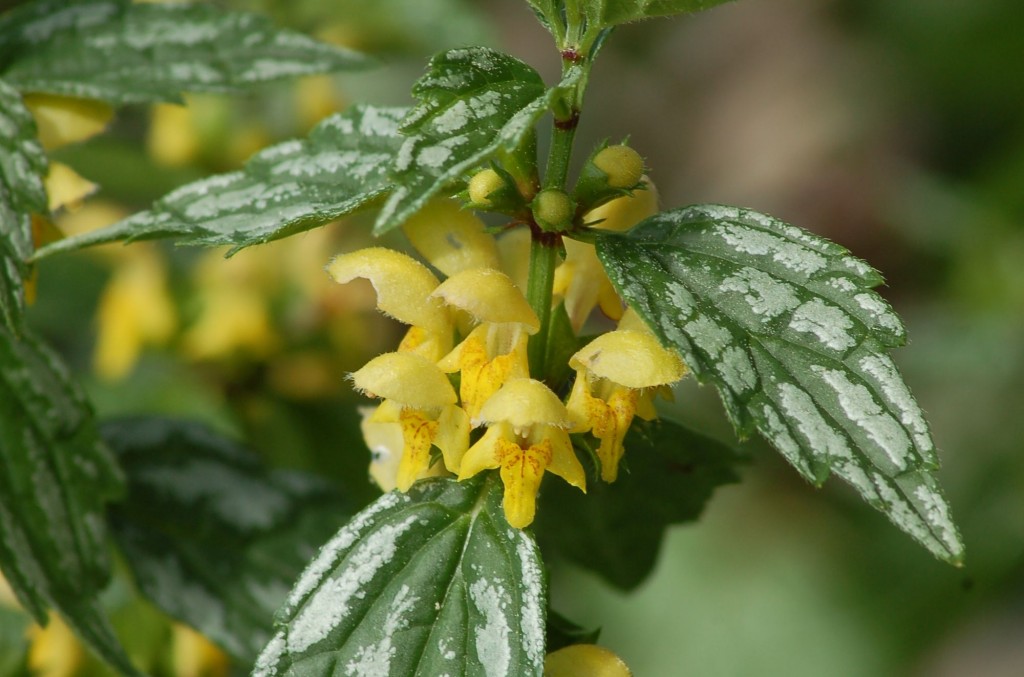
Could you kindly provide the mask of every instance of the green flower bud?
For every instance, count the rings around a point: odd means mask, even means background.
[[[569,229],[575,210],[575,206],[572,200],[564,191],[557,189],[547,189],[540,192],[534,199],[532,206],[534,218],[542,229],[549,231],[560,231]]]

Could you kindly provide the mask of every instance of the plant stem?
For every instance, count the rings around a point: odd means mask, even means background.
[[[540,321],[540,330],[531,337],[528,346],[528,355],[531,375],[540,380],[545,379],[547,368],[548,335],[551,316],[554,274],[558,264],[559,244],[559,235],[544,232],[537,228],[532,228],[533,237],[531,242],[527,299]]]
[[[546,232],[534,223],[531,227],[532,238],[531,243],[527,299],[540,321],[540,329],[530,340],[528,349],[530,370],[535,377],[542,379],[546,377],[549,327],[551,321],[554,274],[559,261],[561,235],[556,233]],[[587,79],[584,75],[575,87],[566,93],[561,105],[554,105],[553,134],[543,181],[543,189],[565,190],[580,111],[579,106]],[[582,66],[586,72],[590,66],[571,44],[562,53],[562,73],[564,78],[571,68]],[[567,22],[569,31],[578,39],[579,17],[572,14],[577,3],[567,3]]]

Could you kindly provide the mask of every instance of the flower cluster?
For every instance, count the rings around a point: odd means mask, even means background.
[[[589,243],[565,240],[566,257],[555,272],[553,303],[564,303],[574,330],[578,332],[596,307],[619,325],[582,346],[568,362],[577,375],[568,393],[557,393],[544,382],[544,374],[531,374],[527,344],[541,328],[537,314],[525,297],[524,228],[496,238],[486,232],[483,222],[450,199],[433,201],[402,226],[406,236],[430,267],[401,252],[377,247],[337,256],[327,270],[339,284],[367,278],[376,292],[378,310],[410,327],[396,351],[376,357],[350,376],[357,390],[383,401],[364,413],[362,431],[373,456],[370,475],[384,489],[406,490],[420,478],[451,473],[461,480],[496,468],[505,487],[503,507],[509,524],[520,529],[533,522],[540,484],[546,471],[585,491],[586,475],[569,434],[588,433],[599,442],[596,454],[603,481],[615,481],[626,433],[634,417],[654,418],[653,396],[682,377],[685,368],[676,354],[664,348],[634,313],[623,308]],[[625,229],[654,211],[654,190],[641,190],[613,201],[588,218],[600,227]]]

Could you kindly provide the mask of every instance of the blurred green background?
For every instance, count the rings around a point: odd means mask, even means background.
[[[701,522],[672,531],[656,574],[634,594],[617,593],[587,573],[557,563],[551,572],[555,608],[583,625],[603,627],[602,642],[624,657],[638,676],[835,676],[1008,677],[1024,675],[1024,187],[1024,5],[1017,0],[739,0],[704,14],[623,27],[609,40],[592,76],[579,136],[580,158],[598,140],[627,138],[645,156],[665,208],[700,202],[735,204],[763,211],[837,241],[881,271],[889,282],[881,291],[905,319],[912,342],[894,355],[928,416],[944,462],[940,477],[968,545],[967,565],[958,571],[933,559],[842,485],[811,489],[766,446],[750,441],[743,483],[719,491]],[[254,440],[273,462],[328,472],[360,503],[371,499],[363,456],[339,451],[359,448],[343,373],[358,366],[392,327],[377,320],[370,301],[306,282],[334,253],[366,244],[366,228],[357,219],[287,247],[296,266],[267,265],[247,250],[231,260],[250,267],[240,286],[257,279],[274,331],[268,343],[234,346],[216,355],[189,355],[184,330],[149,347],[127,375],[103,378],[91,365],[99,326],[95,314],[121,254],[61,256],[40,266],[39,295],[32,318],[81,374],[102,415],[158,411],[197,417]],[[537,67],[550,82],[557,75],[558,57],[524,2],[509,0],[235,0],[221,4],[268,13],[279,22],[377,55],[385,65],[374,71],[267,88],[246,96],[194,98],[193,116],[170,124],[189,137],[161,156],[152,143],[156,117],[146,108],[123,109],[108,134],[56,155],[102,187],[77,214],[98,202],[133,211],[185,181],[234,168],[257,147],[304,133],[315,120],[354,101],[402,105],[430,53],[474,42],[502,48]],[[223,283],[196,275],[203,252],[160,246],[179,328],[199,323],[203,290]],[[729,441],[733,439],[714,394],[690,382],[677,392],[676,415]],[[19,620],[0,614],[0,674],[18,646]],[[294,374],[331,374],[327,382]]]

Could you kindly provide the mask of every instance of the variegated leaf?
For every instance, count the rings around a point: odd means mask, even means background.
[[[832,471],[851,484],[872,505],[886,513],[894,523],[943,559],[959,563],[964,549],[947,504],[931,474],[939,465],[928,425],[886,350],[905,342],[904,326],[886,302],[871,289],[882,281],[877,272],[839,246],[762,214],[730,207],[695,206],[657,214],[626,234],[604,234],[598,238],[597,249],[614,285],[666,344],[677,348],[699,379],[714,382],[736,427],[743,435],[758,429],[807,480],[820,484]]]

